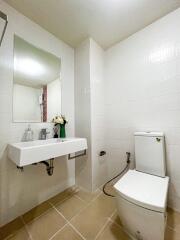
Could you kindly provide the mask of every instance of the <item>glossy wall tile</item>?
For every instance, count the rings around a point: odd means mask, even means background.
[[[166,140],[166,151],[167,173],[170,177],[169,205],[180,211],[180,176],[178,170],[179,163],[180,145],[179,133],[180,125],[180,34],[180,30],[177,23],[180,21],[180,9],[176,10],[128,38],[109,49],[105,52],[105,83],[106,121],[109,122],[106,137],[106,146],[108,154],[108,167],[110,176],[117,174],[122,169],[125,164],[126,151],[134,152],[134,140],[133,133],[136,131],[164,131]],[[135,156],[132,155],[132,161]]]

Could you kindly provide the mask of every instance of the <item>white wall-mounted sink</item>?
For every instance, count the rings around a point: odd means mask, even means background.
[[[87,140],[84,138],[66,138],[62,139],[58,138],[50,138],[52,139],[43,140],[39,140],[27,142],[21,142],[17,143],[9,144],[8,149],[8,156],[16,165],[20,167],[36,163],[53,158],[73,153],[87,149]]]

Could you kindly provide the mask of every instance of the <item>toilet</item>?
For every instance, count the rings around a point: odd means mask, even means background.
[[[165,143],[164,134],[160,132],[134,132],[135,144],[135,170],[129,170],[123,176],[115,185],[118,213],[124,229],[133,239],[142,240],[164,240],[164,236],[167,216],[166,212],[169,178],[166,174],[165,153]]]

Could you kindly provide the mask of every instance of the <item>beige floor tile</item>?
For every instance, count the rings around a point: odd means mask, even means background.
[[[62,213],[65,218],[69,220],[73,217],[81,211],[79,210],[82,210],[86,205],[83,201],[78,198],[74,196],[71,197],[56,205],[55,205],[58,210]]]
[[[180,240],[180,233],[176,232],[173,230],[167,227],[165,236],[165,240]]]
[[[7,240],[30,240],[30,237],[28,233],[25,228],[22,229],[14,233],[9,237],[8,238]]]
[[[73,228],[69,225],[68,225],[64,228],[54,236],[52,240],[83,240],[80,235],[75,232]]]
[[[112,220],[113,221],[117,224],[121,226],[122,226],[122,223],[118,215],[118,212],[116,211],[111,218]]]
[[[25,214],[24,213],[23,218],[26,223],[28,223],[41,215],[47,211],[51,208],[52,208],[50,204],[47,202],[45,202],[36,207],[31,210]]]
[[[71,187],[55,196],[48,200],[50,203],[54,205],[61,202],[75,194],[77,190],[76,191],[76,187]]]
[[[101,191],[102,190],[98,189],[94,192],[90,192],[80,189],[74,194],[83,200],[88,203],[95,199],[101,192]]]
[[[118,226],[115,224],[111,222],[109,222],[105,228],[99,236],[98,236],[97,240],[130,240],[130,239],[126,233]]]
[[[102,193],[96,200],[91,203],[88,207],[81,211],[81,213],[72,219],[71,222],[82,235],[88,240],[93,240],[101,228],[105,223],[108,217],[110,217],[114,210],[115,210],[115,206],[114,199],[106,197]]]
[[[23,228],[24,226],[23,222],[22,222],[21,218],[18,218],[16,219],[11,222],[0,228],[0,240],[5,238],[6,237],[19,230]]]
[[[180,233],[180,213],[177,212],[169,208],[168,209],[168,217],[167,222],[168,226],[169,226]]]
[[[50,210],[45,214],[44,214],[35,220],[31,222],[27,225],[28,227],[28,229],[33,238],[33,240],[47,240],[51,237],[61,228],[65,225],[66,221],[53,209],[51,210]]]

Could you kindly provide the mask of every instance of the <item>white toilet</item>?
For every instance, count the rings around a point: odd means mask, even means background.
[[[118,212],[123,226],[127,232],[133,239],[144,240],[164,240],[164,235],[166,223],[166,214],[167,196],[169,179],[166,175],[165,154],[165,145],[163,132],[137,132],[134,134],[135,138],[135,154],[136,170],[130,170],[114,185],[117,195],[117,200]]]

